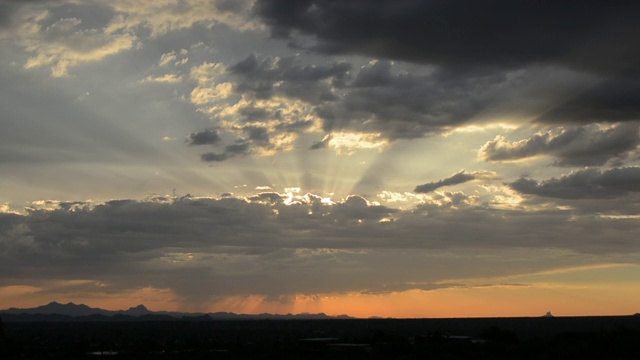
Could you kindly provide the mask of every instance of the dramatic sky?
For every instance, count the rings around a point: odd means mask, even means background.
[[[355,316],[431,317],[573,315],[640,313],[640,16],[639,1],[300,0],[80,0],[22,1],[0,0],[0,308],[37,306],[54,300],[119,310],[142,303],[155,310],[349,314]]]

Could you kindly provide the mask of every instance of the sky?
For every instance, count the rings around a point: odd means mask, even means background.
[[[82,0],[0,1],[0,308],[38,306],[52,301],[81,303],[113,310],[144,304],[152,310],[346,314],[358,317],[461,317],[569,315],[622,315],[640,312],[640,91],[640,3],[635,1],[391,0],[216,0]]]

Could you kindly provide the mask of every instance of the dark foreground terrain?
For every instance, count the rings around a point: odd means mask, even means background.
[[[485,359],[640,359],[640,316],[527,318],[422,319],[318,320],[217,320],[126,321],[116,322],[96,321],[70,322],[48,321],[5,321],[0,324],[0,359],[281,359]]]

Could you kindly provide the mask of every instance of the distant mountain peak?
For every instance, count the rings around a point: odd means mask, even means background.
[[[132,307],[125,311],[123,312],[128,315],[133,315],[137,316],[142,315],[146,315],[152,313],[151,311],[147,309],[144,305],[140,304],[138,306]]]
[[[345,315],[335,316],[330,316],[324,313],[319,313],[315,314],[311,313],[289,314],[284,315],[264,313],[255,315],[243,314],[237,314],[230,312],[221,312],[205,314],[199,313],[166,312],[166,311],[155,312],[148,309],[145,305],[141,304],[131,307],[127,310],[107,310],[99,308],[93,308],[83,304],[75,304],[71,302],[63,304],[56,301],[52,301],[46,305],[24,309],[12,308],[5,310],[0,310],[0,315],[7,314],[37,316],[44,316],[59,315],[74,318],[97,316],[116,319],[139,318],[149,318],[149,316],[155,316],[164,319],[194,319],[199,320],[222,319],[329,319],[333,318],[340,319],[351,318]]]
[[[554,317],[554,316],[549,310],[543,317],[551,318]]]

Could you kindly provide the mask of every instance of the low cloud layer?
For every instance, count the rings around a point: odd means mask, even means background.
[[[541,181],[537,181],[526,178],[522,178],[509,184],[513,189],[522,193],[554,198],[569,199],[595,199],[622,198],[640,192],[640,167],[622,167],[603,171],[595,169],[578,170],[564,176]]]
[[[400,210],[373,203],[355,195],[334,203],[312,194],[298,195],[269,192],[245,198],[154,197],[144,201],[130,200],[114,200],[103,204],[48,202],[37,202],[26,214],[0,213],[1,284],[51,280],[89,279],[105,284],[108,291],[126,291],[144,286],[168,288],[188,301],[206,301],[213,297],[258,294],[277,298],[297,293],[306,294],[344,292],[376,293],[427,287],[440,287],[446,279],[497,275],[545,269],[525,260],[517,270],[509,261],[502,263],[474,258],[478,253],[512,251],[527,248],[530,254],[539,249],[556,249],[586,253],[621,254],[640,251],[632,235],[636,228],[633,222],[583,215],[567,210],[532,210],[526,218],[518,211],[500,210],[472,201],[464,194],[443,193],[410,210]],[[638,190],[633,185],[637,169],[621,169],[598,175],[598,182],[614,188],[625,184],[629,192]],[[547,228],[548,237],[535,236],[541,227]],[[441,252],[458,255],[440,258],[434,255]],[[607,247],[612,240],[619,245],[614,249]],[[567,227],[566,221],[572,221],[575,226]],[[442,265],[450,271],[437,271]],[[466,253],[474,248],[473,257]]]
[[[611,160],[623,159],[631,152],[637,149],[640,144],[640,122],[631,122],[602,127],[594,124],[580,127],[557,128],[535,134],[529,138],[517,141],[509,142],[506,137],[499,135],[495,139],[484,144],[480,150],[480,156],[486,161],[500,162],[521,160],[541,155],[548,155],[557,159],[553,164],[559,166],[596,166],[603,165]]]

